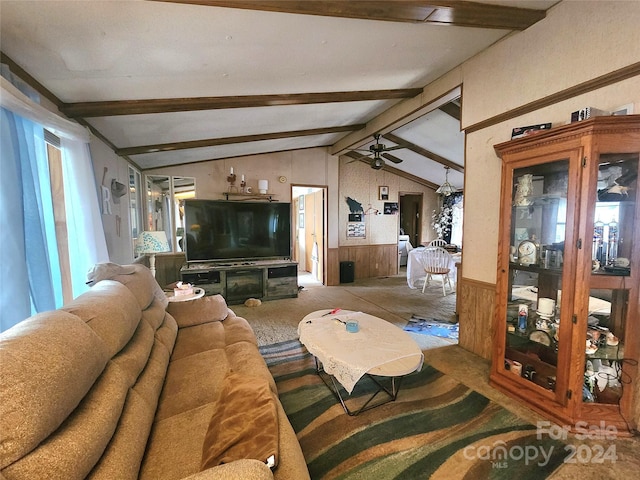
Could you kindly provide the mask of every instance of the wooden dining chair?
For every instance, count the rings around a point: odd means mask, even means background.
[[[451,255],[443,247],[426,247],[422,253],[421,262],[425,271],[425,277],[422,292],[423,294],[433,275],[434,276],[440,276],[442,281],[443,296],[446,296],[445,285],[448,285],[450,290],[453,291],[453,287],[449,275],[451,268]]]

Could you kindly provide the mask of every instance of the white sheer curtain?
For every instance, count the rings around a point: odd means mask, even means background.
[[[0,242],[0,304],[0,327],[3,331],[34,313],[54,309],[62,305],[62,295],[51,193],[43,130],[41,126],[2,108],[0,112],[0,219],[2,226],[2,234]]]
[[[95,178],[88,144],[80,140],[61,138],[61,144],[63,155],[63,175],[69,248],[72,286],[74,298],[90,288],[86,285],[86,275],[89,269],[96,263],[109,261],[108,253],[103,226],[101,220],[98,196],[95,184]]]
[[[3,66],[0,81],[0,104],[2,108],[1,170],[2,190],[0,197],[0,219],[2,223],[0,280],[3,286],[0,290],[0,330],[5,330],[33,313],[58,308],[61,302],[61,283],[56,241],[51,212],[51,190],[42,131],[44,127],[61,138],[66,213],[67,217],[73,296],[77,296],[88,288],[85,284],[87,271],[94,263],[108,261],[106,242],[102,225],[95,181],[88,145],[90,137],[86,129],[47,110],[12,84],[4,76],[12,77]]]

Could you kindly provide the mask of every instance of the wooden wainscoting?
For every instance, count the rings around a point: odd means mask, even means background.
[[[469,279],[463,278],[458,278],[457,295],[457,306],[459,322],[459,346],[486,359],[491,361],[493,348],[492,342],[493,336],[493,325],[496,291],[496,285]]]
[[[327,250],[326,269],[326,277],[325,281],[327,286],[335,286],[340,284],[339,271],[339,248],[330,248]]]
[[[350,261],[354,262],[354,266],[355,280],[360,279],[385,276],[390,275],[396,275],[398,271],[398,244],[383,244],[381,245],[346,246],[335,249],[329,249],[327,261],[327,285],[339,285],[340,282],[339,273],[340,262],[346,261]]]
[[[186,263],[186,259],[184,253],[170,253],[166,254],[156,254],[156,280],[161,287],[165,287],[167,285],[180,280],[180,268]]]

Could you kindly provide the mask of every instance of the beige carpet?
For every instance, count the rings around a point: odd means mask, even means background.
[[[305,286],[300,292],[298,298],[294,298],[263,302],[259,307],[247,307],[243,305],[232,305],[231,309],[238,315],[248,320],[255,332],[260,346],[296,339],[298,322],[307,314],[320,309],[335,308],[364,312],[384,319],[402,328],[407,324],[412,314],[431,317],[439,320],[455,322],[455,293],[449,293],[444,298],[441,289],[437,283],[427,289],[424,294],[420,290],[410,289],[407,285],[405,276],[401,275],[361,280],[353,283],[330,287],[311,285]],[[423,349],[455,344],[455,341],[417,334],[411,335]]]

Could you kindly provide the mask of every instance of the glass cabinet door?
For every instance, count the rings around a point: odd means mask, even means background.
[[[591,247],[592,271],[590,278],[589,301],[585,349],[583,401],[588,403],[619,404],[622,395],[624,346],[629,304],[629,284],[626,280],[635,266],[630,261],[634,247],[633,236],[636,212],[636,194],[638,186],[638,154],[606,154],[599,157],[596,193],[596,202],[590,215],[593,220],[593,238]]]
[[[560,330],[561,318],[561,298],[565,260],[565,243],[567,239],[567,210],[569,194],[570,159],[560,159],[542,164],[514,169],[512,173],[512,193],[510,229],[509,282],[507,303],[505,357],[505,369],[510,373],[538,385],[555,397],[558,376],[567,375],[558,365],[559,354],[562,350]]]

